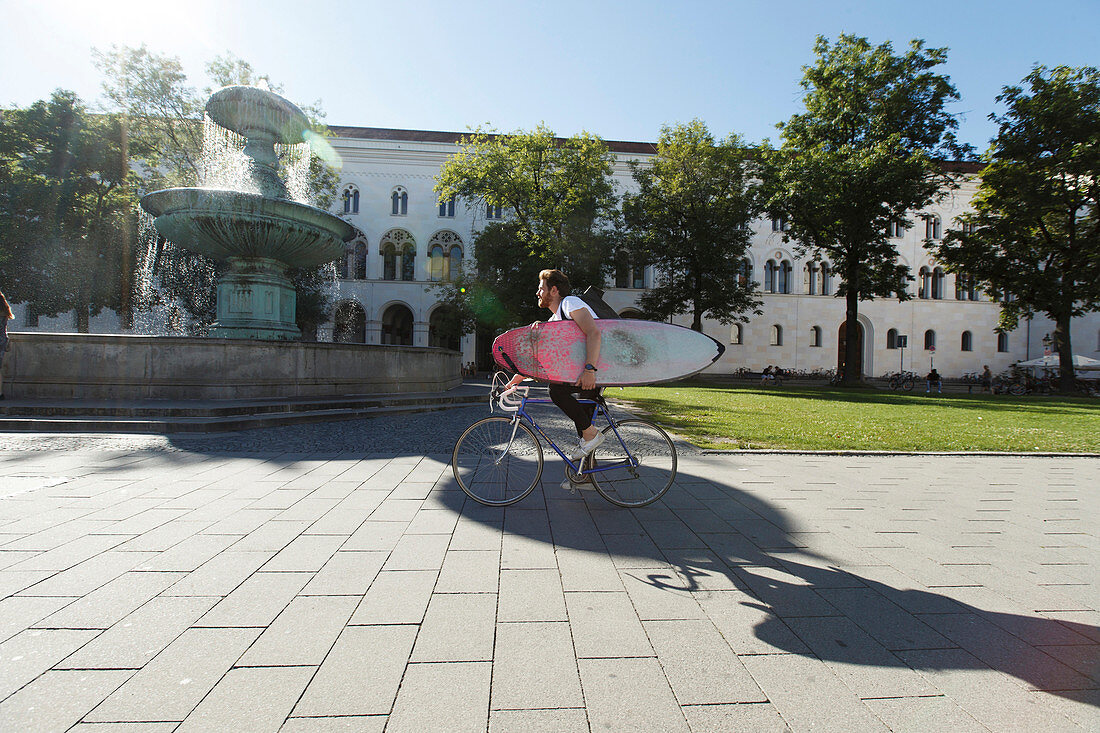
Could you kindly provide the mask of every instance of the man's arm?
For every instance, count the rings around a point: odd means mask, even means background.
[[[586,362],[594,365],[598,364],[601,348],[601,333],[596,324],[594,319],[586,308],[578,308],[570,313],[570,317],[578,326],[586,336]],[[583,369],[575,384],[587,390],[594,389],[596,384],[596,373],[591,370]]]

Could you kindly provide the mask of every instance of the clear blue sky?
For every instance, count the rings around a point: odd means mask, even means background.
[[[750,141],[776,137],[774,125],[800,110],[801,67],[811,62],[814,37],[853,33],[903,49],[913,37],[951,50],[944,70],[960,90],[961,139],[983,150],[994,130],[986,118],[1002,85],[1017,83],[1035,63],[1100,66],[1100,0],[1007,0],[849,1],[819,0],[632,2],[553,0],[549,2],[364,1],[270,0],[0,0],[0,105],[26,105],[60,88],[70,88],[92,103],[99,97],[101,80],[91,61],[91,47],[147,44],[153,52],[180,57],[195,87],[205,87],[204,64],[229,50],[285,87],[285,95],[301,104],[319,100],[330,124],[458,131],[486,123],[501,131],[528,129],[543,121],[561,136],[586,130],[609,140],[655,140],[661,125],[699,117],[719,136],[733,131]]]

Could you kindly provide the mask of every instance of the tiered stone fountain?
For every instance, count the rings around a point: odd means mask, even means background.
[[[217,124],[246,138],[244,152],[250,162],[248,189],[258,192],[204,188],[173,188],[150,193],[141,200],[142,207],[154,217],[154,227],[170,242],[228,264],[228,272],[219,279],[217,289],[217,320],[211,330],[212,337],[274,340],[293,340],[301,336],[295,322],[296,292],[286,276],[287,266],[314,267],[334,260],[344,254],[344,243],[355,237],[356,228],[326,211],[290,200],[284,183],[278,174],[275,144],[301,144],[308,128],[307,117],[298,107],[274,92],[250,86],[229,86],[213,94],[206,105],[207,114]]]

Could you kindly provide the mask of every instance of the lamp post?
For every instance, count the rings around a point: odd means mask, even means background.
[[[1044,357],[1051,355],[1051,350],[1052,340],[1049,333],[1046,333],[1041,340],[1044,346]]]

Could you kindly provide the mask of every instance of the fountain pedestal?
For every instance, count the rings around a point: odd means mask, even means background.
[[[226,260],[231,270],[219,278],[217,286],[217,321],[211,329],[210,336],[222,338],[254,338],[266,340],[297,340],[301,335],[295,321],[296,303],[296,291],[285,274],[285,266],[280,262],[267,258],[235,258]]]

